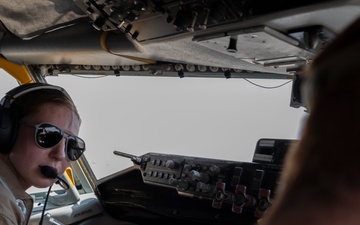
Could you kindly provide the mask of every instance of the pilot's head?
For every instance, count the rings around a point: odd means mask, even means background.
[[[50,84],[29,84],[20,86],[8,92],[1,102],[0,112],[1,124],[1,152],[5,158],[5,162],[9,164],[15,171],[19,179],[21,185],[25,190],[31,186],[43,188],[51,185],[55,179],[50,179],[43,175],[40,168],[44,166],[51,167],[58,174],[62,174],[69,165],[71,161],[78,159],[85,150],[85,143],[81,138],[77,137],[81,121],[80,117],[72,100],[65,90],[60,87],[51,85]]]
[[[268,225],[272,224],[283,225],[287,224],[298,225],[302,224],[306,225],[315,224],[319,225],[328,224],[350,224],[354,221],[360,222],[360,181],[359,177],[360,169],[360,89],[360,18],[335,39],[313,62],[306,72],[307,81],[304,90],[308,103],[310,113],[299,142],[290,150],[287,156],[274,204],[265,218],[264,224]]]

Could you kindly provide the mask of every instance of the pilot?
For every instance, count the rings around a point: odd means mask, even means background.
[[[299,142],[288,152],[276,197],[272,206],[263,219],[260,225],[343,225],[360,224],[360,143],[360,26],[360,19],[358,19],[332,42],[324,50],[313,62],[305,73],[306,81],[303,89],[310,113]]]
[[[61,175],[70,164],[73,161],[77,160],[85,150],[85,144],[83,140],[77,136],[79,131],[81,120],[76,108],[68,93],[60,87],[47,84],[34,83],[19,86],[7,93],[0,103],[0,209],[0,225],[27,224],[33,207],[33,198],[24,191],[31,187],[44,188],[52,185],[56,179],[57,174]],[[49,169],[51,174],[55,174],[55,176],[49,176]]]

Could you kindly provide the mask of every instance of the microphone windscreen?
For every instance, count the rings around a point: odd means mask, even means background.
[[[49,178],[53,178],[53,179],[57,178],[57,173],[52,167],[48,166],[40,166],[41,170],[41,173],[45,176]]]

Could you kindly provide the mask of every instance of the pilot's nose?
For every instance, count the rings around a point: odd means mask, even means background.
[[[58,161],[61,161],[65,159],[66,157],[66,140],[64,137],[63,140],[55,146],[51,148],[50,153],[49,153],[51,158],[53,158]]]

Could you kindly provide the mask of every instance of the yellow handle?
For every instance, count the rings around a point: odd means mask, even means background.
[[[25,66],[18,65],[14,63],[12,63],[5,59],[4,57],[0,56],[0,68],[4,69],[4,70],[16,79],[17,79],[20,84],[33,83],[33,81],[28,71]]]

